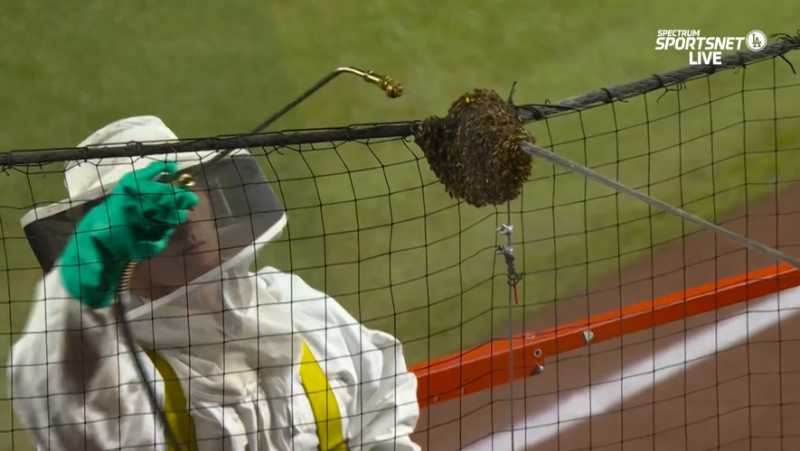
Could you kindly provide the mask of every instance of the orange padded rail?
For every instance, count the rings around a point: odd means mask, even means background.
[[[584,332],[591,331],[593,344],[666,324],[700,314],[800,286],[800,271],[786,264],[782,264],[758,270],[630,306],[535,334],[520,335],[513,339],[514,365],[514,380],[537,374],[543,369],[546,359],[587,346]],[[421,408],[509,383],[509,361],[512,340],[498,340],[476,348],[430,361],[410,368],[418,377],[418,398]]]

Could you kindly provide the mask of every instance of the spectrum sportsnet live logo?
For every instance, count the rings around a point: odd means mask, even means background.
[[[721,65],[723,51],[740,51],[746,48],[754,52],[759,52],[767,46],[767,37],[765,33],[759,30],[753,30],[743,37],[704,37],[700,35],[700,30],[658,30],[655,50],[677,50],[689,52],[689,65]]]

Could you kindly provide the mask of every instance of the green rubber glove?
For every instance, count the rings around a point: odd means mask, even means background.
[[[175,163],[156,162],[143,169],[126,174],[105,201],[90,211],[81,221],[61,257],[61,270],[63,283],[71,295],[90,307],[101,308],[110,306],[126,265],[132,261],[141,261],[159,254],[167,245],[176,227],[187,219],[187,211],[197,205],[198,199],[195,194],[180,187],[154,181],[162,173],[174,174],[178,168]]]

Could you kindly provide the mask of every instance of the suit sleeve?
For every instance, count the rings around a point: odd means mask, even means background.
[[[153,413],[146,388],[138,377],[130,351],[120,339],[113,313],[109,309],[91,310],[69,295],[62,284],[59,269],[55,268],[38,284],[34,297],[34,303],[22,336],[12,347],[9,368],[9,393],[17,419],[33,437],[39,450],[63,451],[79,449],[88,451],[124,448],[128,450],[159,450],[164,440],[160,424]],[[148,358],[142,353],[142,361],[152,380],[157,376]]]
[[[360,376],[362,413],[360,430],[351,432],[353,448],[360,445],[364,451],[392,450],[401,451],[417,451],[421,448],[411,440],[410,436],[415,430],[419,416],[419,407],[417,397],[417,380],[415,374],[407,370],[401,343],[389,334],[361,326],[361,336],[357,340],[349,340],[349,344],[360,344],[358,353],[353,352],[356,365],[360,365],[361,372]]]

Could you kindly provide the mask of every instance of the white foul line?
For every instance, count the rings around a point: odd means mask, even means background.
[[[749,336],[755,335],[774,327],[780,322],[800,313],[800,286],[742,304],[736,312],[726,319],[668,337],[673,343],[625,368],[621,378],[610,382],[604,382],[560,394],[549,395],[544,409],[514,424],[514,451],[529,449],[573,428],[581,420],[588,420],[591,415],[599,415],[618,409],[624,400],[639,395],[655,385],[678,375],[697,364],[701,359],[745,343]],[[503,451],[511,449],[510,431],[500,431],[462,448],[471,451]]]

